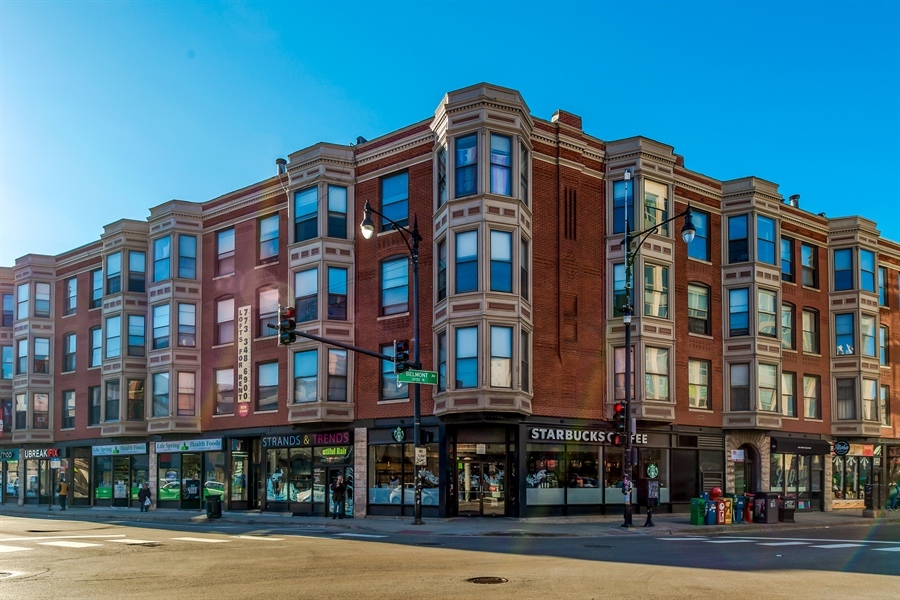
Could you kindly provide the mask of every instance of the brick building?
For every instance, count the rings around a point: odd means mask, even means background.
[[[568,515],[622,511],[623,447],[611,443],[613,406],[625,399],[625,304],[628,257],[632,257],[632,414],[637,426],[635,477],[657,479],[664,510],[685,511],[692,498],[716,485],[735,492],[776,491],[796,495],[801,511],[858,508],[868,483],[883,500],[886,482],[900,478],[900,382],[890,360],[900,354],[900,244],[881,238],[874,222],[858,217],[830,218],[805,211],[796,195],[784,200],[775,184],[753,177],[723,182],[689,170],[672,147],[641,137],[606,142],[583,132],[581,118],[560,110],[549,120],[535,118],[517,91],[481,84],[446,94],[432,117],[351,147],[321,142],[278,161],[275,176],[201,204],[174,200],[152,208],[147,221],[121,220],[106,226],[101,240],[56,256],[29,254],[0,270],[3,434],[0,445],[2,502],[46,502],[59,475],[69,478],[72,504],[134,506],[140,484],[148,480],[160,507],[201,509],[204,496],[219,495],[229,510],[258,509],[327,516],[328,482],[342,473],[352,485],[347,514],[410,514],[414,488],[413,386],[400,383],[390,361],[354,352],[347,345],[390,356],[397,340],[417,343],[423,369],[438,372],[438,384],[421,386],[421,425],[428,441],[423,476],[424,515]],[[288,347],[277,344],[278,305],[295,306],[298,331],[335,341],[337,346],[302,337]],[[421,340],[414,340],[411,229],[420,232],[418,288]],[[356,232],[367,200],[374,209],[376,235],[367,240]],[[687,246],[678,235],[689,205],[697,237]],[[625,227],[641,234],[631,254],[624,252]]]

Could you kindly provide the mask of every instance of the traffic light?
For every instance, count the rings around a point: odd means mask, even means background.
[[[279,307],[279,345],[289,345],[296,341],[296,334],[294,331],[296,327],[296,308],[289,306],[285,307]]]
[[[613,422],[616,433],[624,433],[626,428],[626,409],[624,403],[616,403],[613,408]]]
[[[409,369],[409,341],[398,341],[394,340],[394,373],[403,373]]]

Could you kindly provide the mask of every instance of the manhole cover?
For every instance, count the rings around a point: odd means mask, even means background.
[[[466,580],[469,582],[477,584],[499,584],[508,582],[507,578],[497,577],[476,577]]]
[[[442,546],[445,544],[438,542],[424,542],[415,544],[417,546]]]

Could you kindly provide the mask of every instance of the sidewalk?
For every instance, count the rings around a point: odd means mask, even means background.
[[[228,525],[267,528],[315,529],[372,534],[390,534],[394,533],[457,536],[484,536],[563,537],[619,535],[704,535],[728,533],[740,533],[750,535],[754,533],[852,525],[869,526],[882,523],[900,523],[900,511],[886,512],[875,518],[863,518],[861,510],[829,512],[795,513],[795,523],[754,524],[750,523],[709,526],[690,525],[688,514],[653,514],[654,527],[644,527],[646,514],[634,514],[634,528],[622,528],[622,515],[527,518],[424,518],[425,525],[412,525],[412,517],[369,517],[338,520],[320,517],[294,516],[290,514],[253,511],[241,512],[224,512],[221,518],[208,519],[205,512],[163,509],[142,513],[136,508],[111,508],[71,507],[63,513],[57,505],[49,512],[46,504],[21,506],[4,504],[0,507],[0,516],[112,522]]]

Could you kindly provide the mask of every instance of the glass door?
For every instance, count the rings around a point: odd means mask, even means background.
[[[117,507],[128,507],[130,503],[131,479],[130,456],[113,456],[113,485],[112,506]]]
[[[460,516],[504,516],[506,511],[506,493],[504,465],[502,462],[476,462],[464,461],[458,472],[459,491],[458,512]]]
[[[481,485],[482,464],[479,462],[464,461],[458,471],[459,494],[458,505],[458,514],[461,516],[481,516],[481,498],[482,494]]]
[[[182,455],[182,463],[181,508],[188,509],[201,509],[201,481],[200,477],[202,472],[202,454],[186,453]]]

